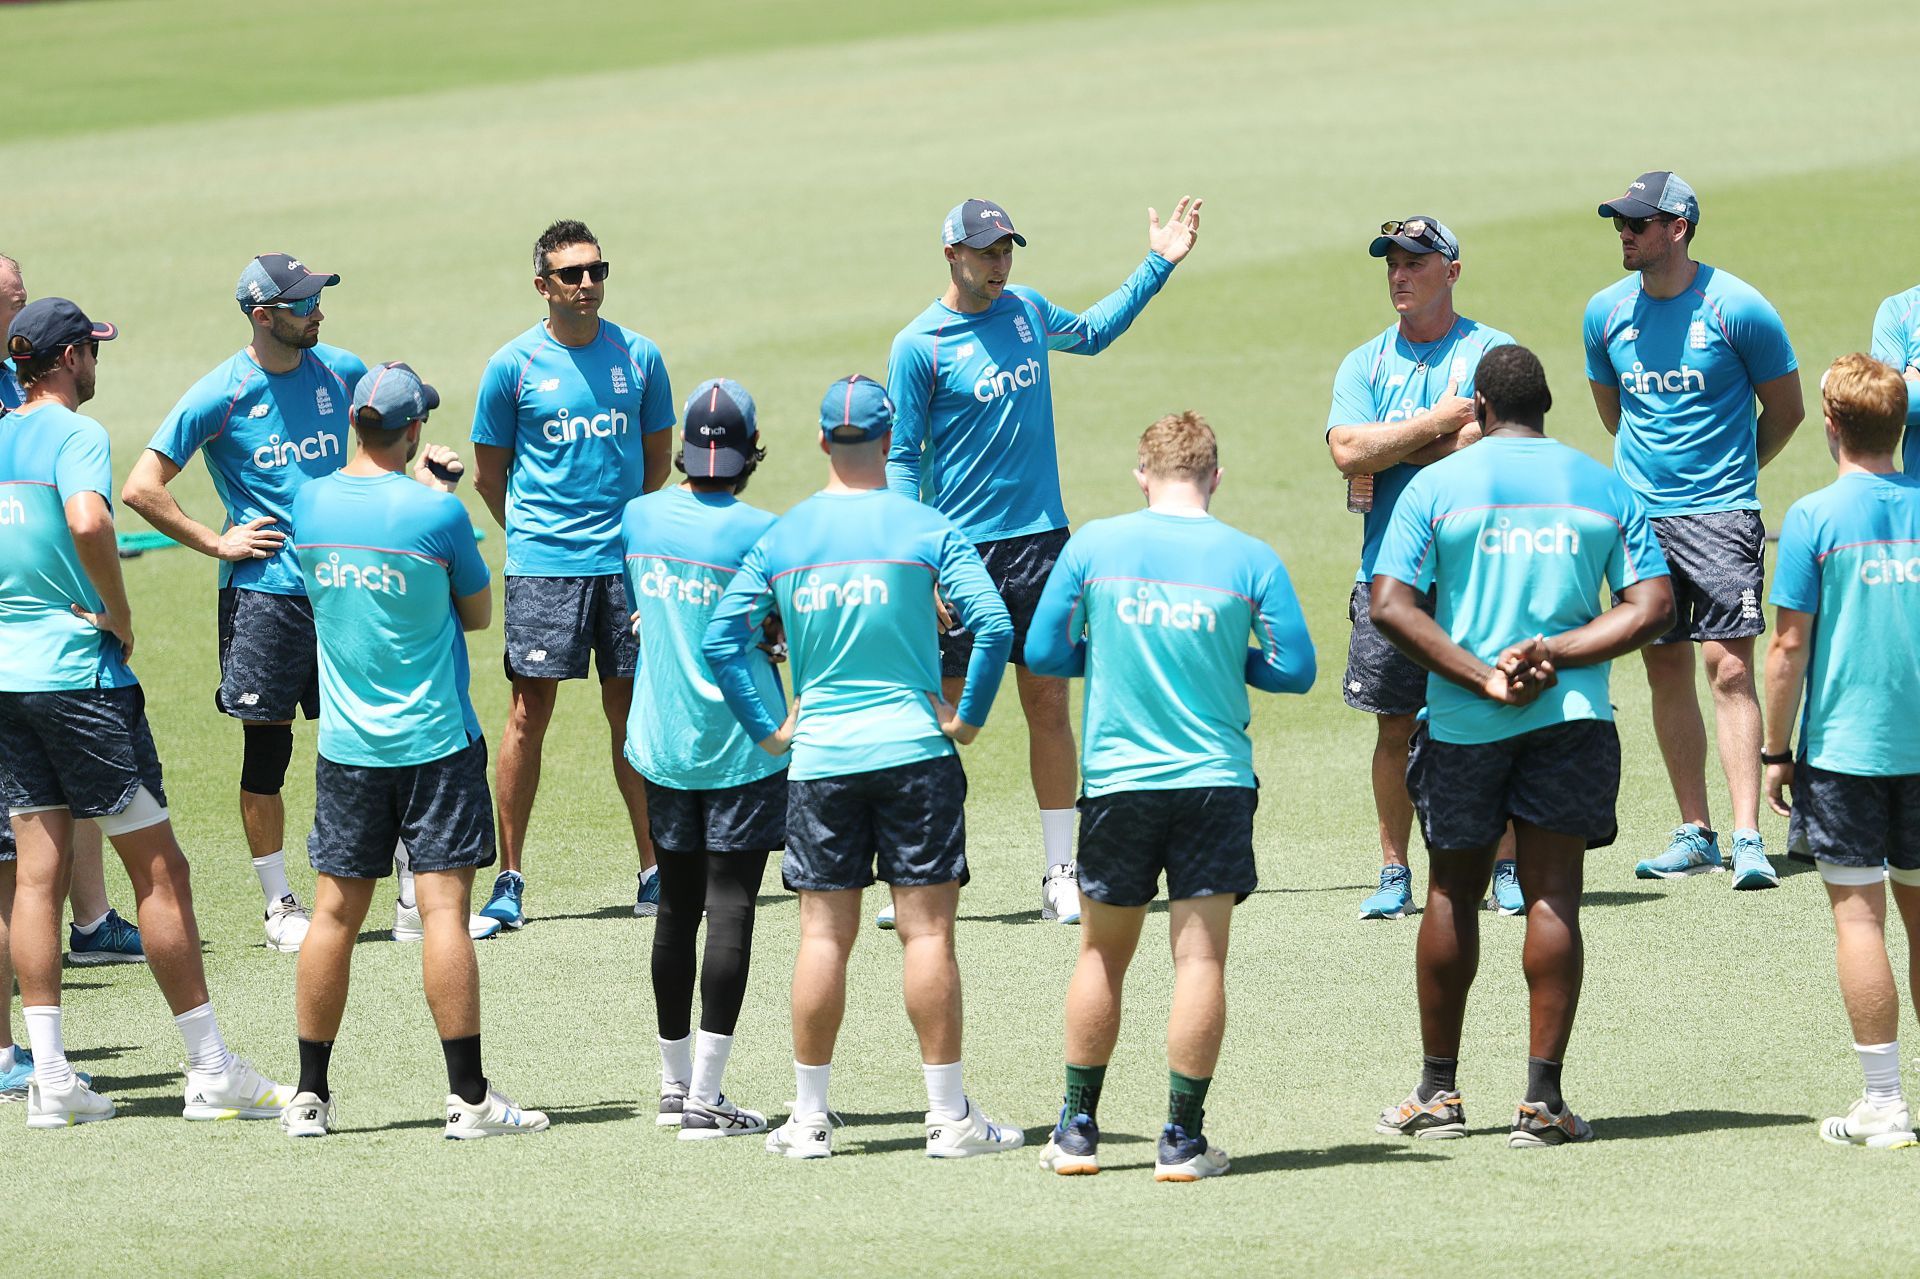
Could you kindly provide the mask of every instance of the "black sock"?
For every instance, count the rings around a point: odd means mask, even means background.
[[[441,1040],[446,1061],[450,1092],[470,1105],[478,1105],[485,1100],[488,1086],[481,1067],[480,1035]]]
[[[1429,1101],[1439,1095],[1456,1091],[1457,1059],[1425,1055],[1423,1059],[1422,1073],[1416,1094],[1421,1101]]]
[[[335,1041],[315,1041],[302,1038],[298,1040],[300,1067],[299,1083],[296,1092],[312,1092],[323,1101],[330,1101],[330,1092],[328,1086],[328,1070]]]
[[[1539,1102],[1557,1111],[1564,1108],[1561,1086],[1562,1063],[1529,1056],[1528,1062],[1528,1083],[1525,1101]]]

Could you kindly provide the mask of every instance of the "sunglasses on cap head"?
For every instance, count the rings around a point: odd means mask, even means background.
[[[591,263],[550,268],[545,274],[569,286],[577,286],[588,279],[596,283],[603,282],[610,273],[610,263],[604,260]]]
[[[1616,214],[1611,219],[1616,231],[1626,230],[1637,236],[1645,233],[1654,222],[1666,223],[1679,220],[1673,216],[1664,214],[1647,217],[1631,218]]]
[[[311,315],[319,308],[321,296],[317,293],[299,301],[255,303],[255,306],[270,309],[285,309],[295,316],[304,318]]]
[[[1380,234],[1384,236],[1399,236],[1427,246],[1435,252],[1448,253],[1448,247],[1432,223],[1423,217],[1405,220],[1390,220],[1381,224]]]

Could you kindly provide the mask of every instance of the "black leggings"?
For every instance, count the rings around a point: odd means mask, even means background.
[[[660,1039],[679,1040],[690,1035],[692,999],[696,972],[695,943],[705,910],[707,934],[699,975],[702,1011],[701,1029],[710,1034],[733,1035],[748,979],[756,899],[768,852],[673,852],[656,847],[656,862],[661,882],[661,903],[651,955],[651,970]]]

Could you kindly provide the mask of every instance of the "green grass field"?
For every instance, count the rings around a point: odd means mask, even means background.
[[[1588,977],[1566,1087],[1602,1140],[1578,1151],[1508,1151],[1500,1132],[1525,1079],[1519,920],[1490,920],[1462,1070],[1475,1136],[1414,1148],[1370,1131],[1418,1069],[1410,922],[1358,925],[1354,908],[1377,870],[1365,769],[1372,725],[1339,700],[1357,532],[1320,439],[1334,367],[1392,318],[1367,239],[1383,217],[1434,213],[1465,243],[1461,308],[1536,347],[1561,398],[1549,429],[1605,457],[1579,361],[1581,307],[1620,273],[1615,240],[1593,208],[1642,169],[1676,167],[1702,194],[1698,255],[1755,283],[1784,313],[1809,386],[1834,355],[1864,347],[1878,300],[1914,281],[1914,134],[1888,118],[1909,85],[1920,7],[1888,3],[1481,0],[1378,11],[1320,4],[983,0],[962,10],[884,3],[656,5],[353,0],[303,7],[98,0],[0,9],[9,63],[0,250],[21,259],[32,295],[66,294],[125,332],[103,355],[98,400],[123,476],[177,394],[245,340],[229,287],[249,255],[283,249],[340,274],[324,336],[371,359],[406,358],[447,396],[429,436],[463,445],[474,385],[489,353],[538,317],[526,254],[552,217],[584,217],[615,264],[606,314],[658,339],[678,387],[729,374],[755,392],[771,452],[750,497],[783,509],[820,482],[810,416],[825,383],[852,370],[883,374],[890,336],[942,288],[937,222],[964,195],[1004,200],[1029,238],[1015,276],[1078,308],[1115,286],[1144,253],[1145,207],[1205,195],[1202,243],[1128,337],[1097,362],[1054,361],[1068,507],[1078,521],[1130,508],[1132,440],[1161,412],[1194,406],[1219,430],[1228,480],[1215,510],[1279,547],[1308,606],[1323,676],[1310,696],[1257,705],[1262,888],[1237,917],[1230,1027],[1209,1110],[1235,1172],[1203,1188],[1156,1187],[1147,1172],[1164,1093],[1165,916],[1151,919],[1104,1108],[1109,1173],[1093,1180],[1044,1177],[1032,1152],[947,1166],[920,1157],[921,1087],[892,938],[862,938],[833,1088],[849,1124],[825,1165],[771,1160],[754,1140],[686,1147],[651,1124],[657,1060],[646,964],[652,925],[629,917],[633,865],[591,690],[563,695],[529,851],[531,928],[481,948],[489,1073],[556,1123],[546,1137],[470,1148],[438,1140],[443,1078],[412,949],[387,943],[385,906],[370,920],[333,1074],[344,1132],[297,1146],[270,1124],[189,1126],[178,1119],[180,1043],[144,970],[69,971],[67,1041],[125,1117],[67,1134],[25,1133],[19,1108],[0,1109],[0,1258],[31,1273],[814,1273],[1913,1274],[1920,1250],[1910,1226],[1916,1158],[1825,1147],[1813,1126],[1859,1090],[1816,876],[1736,899],[1722,877],[1667,886],[1630,878],[1674,821],[1636,658],[1615,673],[1626,759],[1619,846],[1589,860]],[[273,1073],[295,1073],[292,958],[266,953],[234,800],[240,733],[212,710],[214,567],[179,549],[128,562],[144,682],[181,839],[193,860],[210,980],[231,1042]],[[1061,1001],[1077,938],[1033,922],[1039,842],[1012,693],[968,758],[975,879],[962,900],[970,1091],[1038,1142],[1058,1103]],[[797,908],[770,880],[728,1092],[781,1114],[792,1085],[785,997]],[[1830,474],[1816,419],[1762,479],[1769,522]],[[474,638],[475,700],[495,742],[506,710],[497,629]],[[296,885],[311,805],[312,732],[302,729],[287,801]],[[175,489],[203,520],[218,510],[198,464]]]

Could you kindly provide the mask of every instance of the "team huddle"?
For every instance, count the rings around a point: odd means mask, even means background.
[[[949,1159],[1020,1148],[1022,1129],[989,1119],[964,1087],[956,912],[968,869],[962,749],[979,734],[1012,663],[1038,809],[1040,919],[1082,928],[1065,1011],[1065,1093],[1040,1164],[1064,1176],[1099,1172],[1098,1103],[1120,1030],[1122,985],[1164,874],[1175,979],[1156,1179],[1188,1182],[1229,1171],[1204,1119],[1223,1037],[1231,912],[1257,887],[1249,692],[1306,693],[1317,673],[1304,612],[1278,553],[1208,513],[1222,474],[1214,431],[1193,411],[1161,417],[1139,439],[1134,472],[1146,507],[1069,530],[1056,455],[1049,354],[1098,354],[1129,328],[1198,240],[1200,200],[1149,217],[1149,254],[1117,291],[1079,314],[1008,280],[1020,235],[1001,206],[970,198],[944,220],[945,292],[895,338],[885,383],[857,374],[832,382],[819,405],[826,486],[779,517],[740,498],[766,452],[752,395],[733,379],[704,380],[678,408],[658,346],[600,316],[611,268],[586,225],[556,221],[534,245],[534,286],[548,313],[486,364],[470,434],[475,487],[506,536],[504,626],[510,709],[491,777],[464,636],[492,623],[491,578],[457,489],[470,461],[422,437],[441,396],[404,362],[371,364],[318,340],[328,275],[281,253],[255,258],[235,288],[250,343],[187,392],[134,465],[121,496],[165,535],[219,561],[217,710],[241,722],[239,805],[271,949],[297,954],[298,1082],[278,1084],[225,1044],[205,982],[189,884],[131,657],[136,643],[115,540],[108,433],[78,409],[93,396],[101,344],[120,335],[62,297],[26,302],[17,267],[0,257],[8,361],[0,386],[0,793],[11,815],[0,864],[0,989],[19,981],[26,1044],[0,1018],[0,1096],[25,1094],[28,1127],[58,1128],[115,1114],[66,1056],[61,1024],[61,902],[73,899],[69,951],[149,964],[186,1042],[185,1117],[275,1119],[296,1138],[334,1131],[329,1069],[359,934],[381,879],[398,874],[393,938],[422,944],[425,991],[447,1064],[446,1138],[541,1132],[549,1119],[503,1094],[483,1069],[475,942],[527,926],[527,839],[558,685],[596,673],[639,868],[633,913],[656,918],[651,964],[661,1065],[657,1118],[686,1141],[761,1133],[768,1151],[803,1160],[833,1153],[829,1083],[865,888],[883,881],[926,1082],[926,1154]],[[1790,853],[1817,861],[1836,915],[1841,982],[1867,1089],[1821,1136],[1880,1148],[1916,1142],[1898,1074],[1898,996],[1882,936],[1889,885],[1912,940],[1920,942],[1920,747],[1906,710],[1920,700],[1920,446],[1894,458],[1920,402],[1920,287],[1886,302],[1868,354],[1839,358],[1821,380],[1824,428],[1840,477],[1789,510],[1776,549],[1774,641],[1757,681],[1764,543],[1756,480],[1803,418],[1797,361],[1777,312],[1749,285],[1690,257],[1700,204],[1676,175],[1652,172],[1605,205],[1630,273],[1587,306],[1587,378],[1617,451],[1611,468],[1547,437],[1548,379],[1532,351],[1453,310],[1460,242],[1431,216],[1386,222],[1369,251],[1384,262],[1396,322],[1341,364],[1325,439],[1364,527],[1343,696],[1377,721],[1372,777],[1384,869],[1362,919],[1401,918],[1412,906],[1409,836],[1417,815],[1431,866],[1416,955],[1423,1062],[1413,1092],[1379,1116],[1378,1132],[1434,1139],[1467,1133],[1456,1072],[1483,902],[1526,919],[1530,1059],[1508,1142],[1539,1147],[1593,1139],[1560,1090],[1584,967],[1579,916],[1586,850],[1614,842],[1620,769],[1608,664],[1642,650],[1681,825],[1639,876],[1686,877],[1726,865],[1708,810],[1692,647],[1701,647],[1733,809],[1732,886],[1778,885],[1757,828],[1760,798],[1791,819]],[[778,1126],[721,1088],[748,983],[757,896],[773,854],[800,908],[791,997],[795,1100]],[[288,884],[282,794],[298,716],[318,720],[310,905]],[[139,908],[136,931],[95,892],[101,833],[122,857]],[[223,518],[196,520],[168,488],[198,453],[213,479]],[[1076,678],[1085,698],[1078,757],[1066,700]],[[476,872],[499,865],[484,906],[469,913]]]

